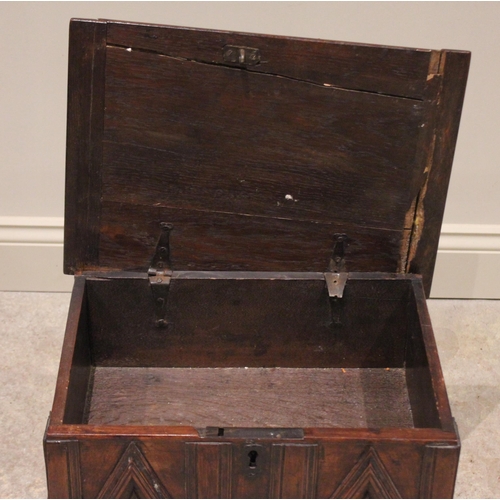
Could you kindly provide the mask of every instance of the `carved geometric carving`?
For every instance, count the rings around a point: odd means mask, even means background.
[[[131,442],[123,454],[101,490],[97,498],[172,498],[161,482],[145,457],[138,447],[135,442]]]
[[[363,453],[358,461],[334,493],[331,498],[402,498],[394,484],[375,449],[371,447]]]
[[[314,444],[280,444],[272,444],[271,457],[270,486],[269,493],[269,498],[316,498],[318,459],[318,445]]]
[[[231,443],[212,442],[190,442],[186,444],[186,498],[231,498],[232,457],[232,447]]]

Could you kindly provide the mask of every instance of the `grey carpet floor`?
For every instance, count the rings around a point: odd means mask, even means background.
[[[42,445],[42,438],[52,399],[70,294],[45,293],[0,292],[0,327],[1,337],[0,362],[2,367],[0,377],[0,498],[45,498],[46,490]],[[500,498],[500,301],[430,300],[429,305],[452,409],[458,424],[462,441],[462,451],[455,494],[455,498]]]

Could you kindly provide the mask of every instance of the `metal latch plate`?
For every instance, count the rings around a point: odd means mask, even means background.
[[[199,433],[201,437],[211,437],[239,438],[248,439],[304,439],[304,430],[301,428],[237,428],[227,427],[223,428],[211,427],[207,427],[204,429],[200,429]]]
[[[166,318],[168,297],[169,293],[169,287],[172,276],[172,271],[170,263],[170,252],[169,235],[172,228],[172,224],[161,223],[162,230],[157,244],[156,251],[148,271],[148,275],[155,304],[155,323],[157,327],[167,327],[169,323]]]
[[[259,49],[255,48],[247,47],[243,47],[227,45],[223,49],[223,58],[224,62],[234,65],[241,66],[254,66],[260,63],[261,58]]]
[[[343,296],[345,285],[348,277],[348,273],[340,273],[326,272],[324,275],[328,290],[329,296],[331,298],[342,298]]]

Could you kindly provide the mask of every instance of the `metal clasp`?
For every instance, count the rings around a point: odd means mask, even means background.
[[[345,286],[348,278],[348,274],[345,270],[345,255],[347,244],[347,235],[343,234],[336,234],[334,246],[327,272],[324,273],[324,276],[330,300],[331,320],[333,325],[342,325],[341,314],[342,306],[340,301],[343,297]]]
[[[341,299],[343,296],[345,285],[348,277],[348,273],[336,273],[326,272],[324,274],[330,299],[335,298]]]
[[[235,46],[228,45],[223,48],[223,58],[224,62],[239,66],[254,66],[260,63],[261,58],[259,49],[255,48]]]
[[[155,253],[148,271],[149,280],[155,304],[155,326],[165,328],[169,324],[166,318],[167,307],[169,291],[169,287],[172,275],[172,271],[170,261],[170,232],[174,227],[170,224],[162,222],[161,227],[162,230],[157,244]]]

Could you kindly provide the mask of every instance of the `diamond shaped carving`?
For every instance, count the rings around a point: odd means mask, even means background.
[[[98,495],[98,498],[172,498],[161,482],[151,466],[135,442],[131,442],[123,454]]]
[[[332,498],[402,498],[394,484],[376,450],[370,446],[363,454],[337,489],[332,496]]]

